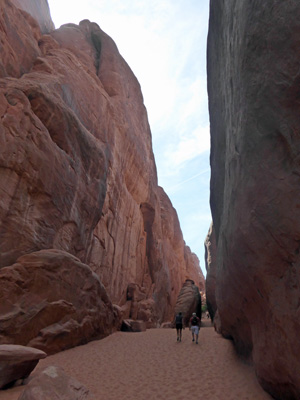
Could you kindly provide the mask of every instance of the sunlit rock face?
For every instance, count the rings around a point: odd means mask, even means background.
[[[286,2],[269,0],[261,2],[212,0],[211,4],[208,43],[208,85],[212,148],[211,153],[211,204],[217,247],[216,298],[222,333],[232,338],[239,352],[252,358],[258,378],[263,387],[278,399],[300,399],[300,379],[299,306],[300,302],[299,277],[300,209],[299,205],[300,169],[298,160],[300,131],[299,116],[300,9],[298,0]]]
[[[187,279],[184,283],[180,291],[176,302],[175,309],[175,315],[177,315],[180,311],[182,314],[184,326],[189,326],[189,322],[192,315],[194,311],[201,320],[202,312],[201,308],[202,302],[201,295],[199,291],[199,287],[195,283],[193,280]]]
[[[36,373],[30,378],[18,400],[39,400],[60,398],[66,400],[91,400],[92,396],[89,390],[81,383],[64,372],[63,368],[53,365],[45,368]]]
[[[98,332],[101,337],[120,325],[115,316],[141,319],[149,326],[156,326],[172,317],[178,292],[186,278],[205,284],[197,258],[184,243],[176,212],[163,190],[158,186],[149,125],[139,83],[127,64],[119,53],[115,44],[97,25],[86,20],[77,25],[69,24],[43,35],[40,29],[42,21],[51,29],[51,20],[46,19],[45,1],[27,0],[26,13],[14,5],[22,4],[6,0],[0,4],[0,33],[3,46],[0,64],[0,150],[0,268],[20,268],[20,257],[38,254],[40,250],[61,251],[78,260],[96,274],[106,291],[109,312],[103,315],[103,319],[111,322]],[[46,350],[46,336],[34,331],[35,336],[28,339],[30,343]],[[50,317],[51,324],[64,324],[71,317],[66,311],[62,322],[58,312],[57,319]],[[1,317],[12,312],[8,291]],[[128,287],[135,285],[140,296],[128,300]],[[58,274],[68,274],[68,270],[62,261],[62,272],[57,264]],[[61,299],[58,287],[55,299],[64,303],[67,293]],[[85,340],[95,335],[95,329],[85,334]],[[75,262],[70,273],[81,267]],[[76,324],[70,323],[71,331],[76,331]],[[12,273],[13,279],[19,279],[19,273]],[[104,326],[96,319],[94,327]],[[45,264],[40,261],[37,268],[44,268]],[[53,343],[50,350],[60,347]],[[42,332],[48,332],[47,322]],[[112,317],[112,302],[115,306]]]
[[[88,342],[92,338],[102,338],[113,332],[118,322],[110,299],[98,276],[85,264],[81,263],[79,259],[63,251],[51,249],[31,253],[18,258],[16,264],[0,269],[0,288],[1,312],[0,317],[1,329],[0,344],[9,343],[16,343],[41,349],[48,354],[52,354],[64,349]]]

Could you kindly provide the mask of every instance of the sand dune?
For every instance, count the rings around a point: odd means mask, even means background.
[[[93,394],[92,399],[99,400],[150,400],[165,399],[180,400],[189,398],[208,400],[262,400],[271,398],[257,383],[253,369],[239,360],[235,353],[231,342],[216,334],[210,323],[205,321],[200,331],[198,346],[192,342],[190,333],[188,329],[183,330],[183,340],[180,344],[176,339],[176,331],[172,329],[152,329],[142,333],[128,333],[118,332],[100,341],[95,341],[83,346],[68,350],[41,360],[34,372],[48,365],[57,365],[63,367],[66,373],[74,377],[88,387]],[[20,387],[0,392],[0,400],[17,400],[24,387]]]

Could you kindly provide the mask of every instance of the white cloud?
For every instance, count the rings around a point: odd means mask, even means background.
[[[205,114],[207,119],[207,109],[208,105],[207,100],[207,94],[206,77],[198,75],[194,79],[189,86],[182,85],[182,90],[186,91],[188,96],[188,100],[185,105],[184,103],[183,114],[180,120],[184,121],[188,118],[194,117],[193,118],[198,121],[200,117],[201,112]]]
[[[184,180],[178,182],[173,186],[166,186],[166,191],[167,189],[168,193],[175,191],[179,189],[185,184],[189,182],[194,180],[199,177],[210,172],[210,169],[206,169],[200,172],[195,175],[191,176],[188,178]]]
[[[204,254],[204,242],[208,232],[211,222],[211,215],[209,211],[205,214],[200,212],[189,216],[182,216],[181,221],[181,228],[184,233],[184,237],[186,244],[190,247],[192,251],[198,255],[202,272],[206,275],[205,263]]]
[[[165,168],[170,169],[170,172],[173,173],[179,168],[183,167],[184,163],[191,160],[205,152],[210,149],[210,140],[209,127],[199,127],[201,126],[195,128],[193,132],[187,134],[187,135],[180,137],[178,142],[174,145],[170,145],[165,152],[164,162]]]

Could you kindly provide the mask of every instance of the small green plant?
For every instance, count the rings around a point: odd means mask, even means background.
[[[207,310],[207,304],[205,303],[206,304],[202,304],[201,309],[202,313],[205,313]]]

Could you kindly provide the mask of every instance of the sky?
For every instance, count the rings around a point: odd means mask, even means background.
[[[95,23],[115,41],[119,51],[134,73],[141,86],[152,134],[153,148],[157,169],[159,185],[163,187],[177,212],[185,242],[198,257],[203,272],[205,275],[204,243],[211,221],[209,202],[209,191],[210,173],[209,158],[210,144],[208,107],[206,77],[206,46],[209,12],[209,0],[52,0],[48,0],[52,19],[57,28],[66,23],[78,23],[85,18]]]

